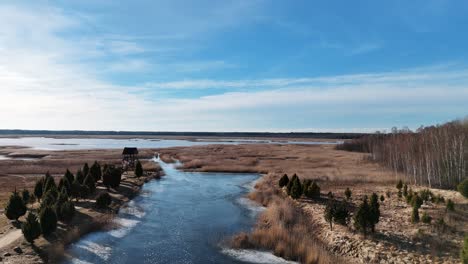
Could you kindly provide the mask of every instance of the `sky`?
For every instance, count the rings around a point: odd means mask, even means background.
[[[315,1],[263,0],[131,1],[89,0],[43,1],[1,0],[0,8],[0,129],[178,131],[360,132],[387,131],[393,126],[415,128],[467,117],[468,110],[468,1],[441,1],[429,0],[419,1]]]

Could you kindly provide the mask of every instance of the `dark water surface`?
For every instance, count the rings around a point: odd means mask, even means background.
[[[242,230],[250,230],[254,223],[256,212],[262,208],[253,206],[243,197],[248,191],[253,182],[260,176],[256,174],[194,173],[182,172],[177,170],[171,165],[160,162],[166,174],[162,179],[152,181],[144,185],[141,195],[132,200],[127,208],[122,208],[116,221],[123,226],[112,231],[92,233],[70,247],[69,253],[75,257],[66,263],[246,263],[243,261],[262,263],[285,263],[282,259],[277,258],[268,253],[248,251],[233,251],[222,247],[222,240]]]

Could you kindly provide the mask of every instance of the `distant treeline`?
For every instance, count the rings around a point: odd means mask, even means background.
[[[386,134],[377,134],[367,135],[360,138],[351,140],[337,146],[336,148],[342,150],[371,153],[370,158],[380,163],[396,172],[402,172],[406,176],[406,180],[410,183],[442,188],[453,188],[460,182],[468,177],[468,122],[466,121],[454,121],[442,125],[419,128],[415,133],[407,129],[402,130],[392,129],[392,133]]]
[[[182,136],[205,137],[209,136],[214,137],[257,137],[294,138],[309,138],[332,139],[352,139],[361,137],[367,134],[362,133],[326,133],[304,132],[279,133],[261,132],[154,132],[122,131],[82,131],[78,130],[68,131],[32,130],[0,130],[0,135],[92,135],[128,136]]]

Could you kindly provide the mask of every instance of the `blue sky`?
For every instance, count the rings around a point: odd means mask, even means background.
[[[0,108],[0,128],[175,131],[371,131],[389,129],[393,126],[414,128],[465,117],[468,112],[468,33],[468,2],[464,1],[143,1],[37,1],[7,1],[0,2],[0,89],[3,93]]]

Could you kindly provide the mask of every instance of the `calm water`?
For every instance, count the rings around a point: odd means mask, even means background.
[[[194,173],[177,171],[173,166],[160,162],[167,175],[162,179],[149,182],[143,187],[141,195],[130,202],[128,208],[122,208],[115,222],[122,224],[120,228],[105,232],[92,233],[70,247],[69,252],[74,257],[66,263],[242,263],[248,262],[259,263],[288,263],[282,259],[275,257],[267,252],[231,250],[222,246],[224,239],[242,230],[248,231],[253,226],[256,214],[262,209],[253,205],[243,197],[258,177],[256,174]]]
[[[23,137],[21,138],[0,138],[0,146],[24,146],[36,149],[49,150],[65,150],[88,149],[119,149],[128,146],[142,148],[160,148],[180,146],[191,146],[213,144],[250,144],[254,143],[277,144],[336,144],[333,142],[315,142],[311,141],[305,142],[292,141],[276,142],[268,140],[244,139],[228,139],[221,141],[209,141],[209,139],[204,139],[199,141],[156,139],[141,139],[137,138],[131,139],[116,139],[94,138],[65,138],[31,137]]]

